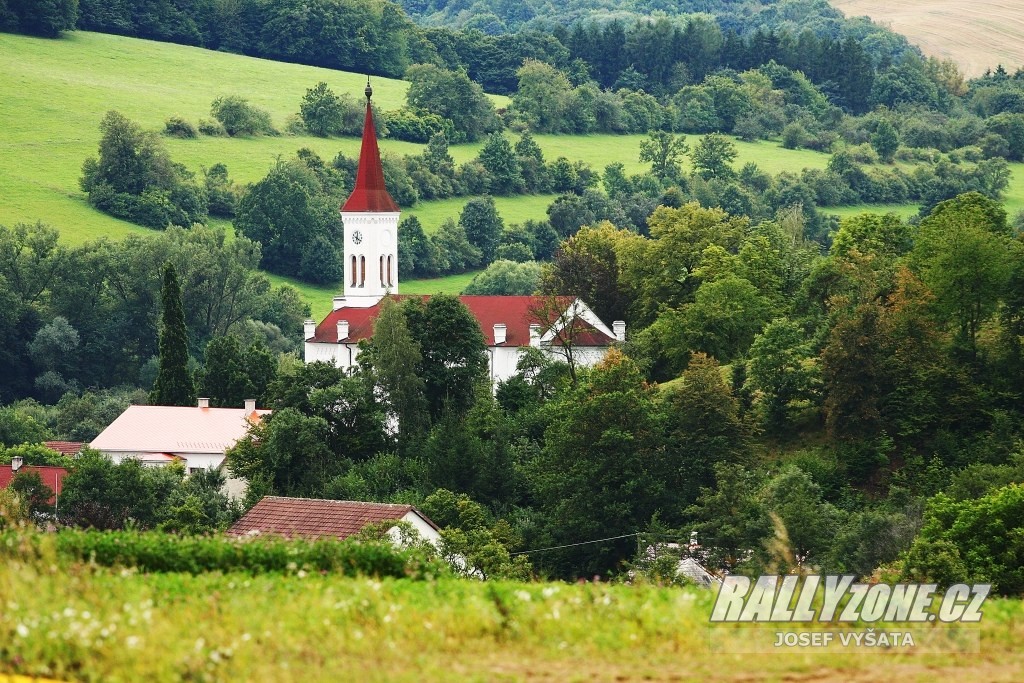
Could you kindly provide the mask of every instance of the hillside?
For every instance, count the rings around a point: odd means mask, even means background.
[[[1010,72],[1024,65],[1024,14],[1019,3],[1014,0],[973,0],[967,3],[960,0],[831,0],[832,4],[850,17],[864,15],[904,35],[927,55],[955,60],[967,77],[980,76],[987,70],[1001,63]]]

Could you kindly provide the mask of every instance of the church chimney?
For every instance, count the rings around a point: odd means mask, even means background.
[[[246,415],[248,415],[256,411],[256,399],[244,399],[244,411]]]
[[[332,298],[332,310],[337,310],[345,306],[345,298],[343,295],[339,295]]]
[[[496,323],[493,327],[494,344],[499,345],[506,342],[507,332],[507,328],[506,324],[500,323]]]
[[[337,323],[337,339],[339,343],[345,340],[349,337],[349,320],[339,320]]]
[[[625,342],[626,326],[625,321],[614,321],[612,324],[614,335],[617,341],[621,342]]]
[[[308,319],[304,321],[304,339],[308,340],[315,335],[316,326],[316,322],[312,319]]]
[[[209,408],[209,398],[204,397],[200,397],[197,401],[197,407],[201,409]]]

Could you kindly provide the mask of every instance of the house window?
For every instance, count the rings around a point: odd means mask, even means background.
[[[356,256],[352,254],[351,259],[351,286],[355,286],[357,281],[357,265]]]

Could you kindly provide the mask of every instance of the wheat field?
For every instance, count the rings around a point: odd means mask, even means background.
[[[832,4],[849,17],[866,16],[906,36],[927,55],[955,61],[967,77],[980,76],[987,70],[1001,64],[1011,72],[1024,65],[1024,4],[1019,0],[831,0]]]

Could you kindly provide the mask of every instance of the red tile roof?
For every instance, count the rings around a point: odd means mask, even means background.
[[[399,208],[386,189],[371,107],[368,96],[365,116],[361,150],[353,192],[342,207],[341,212],[400,212]]]
[[[357,533],[369,524],[398,521],[411,511],[415,511],[425,522],[436,529],[436,525],[412,505],[265,496],[227,531],[228,535],[241,536],[254,532],[292,537],[314,538],[327,537],[346,538]]]
[[[46,441],[44,443],[45,447],[67,456],[75,456],[82,450],[84,443],[80,442],[60,441]]]
[[[63,468],[51,466],[35,466],[25,465],[19,469],[19,472],[29,472],[34,471],[39,473],[42,483],[48,487],[59,496],[62,491],[64,477],[67,475],[68,471]],[[6,488],[12,481],[15,475],[11,465],[0,465],[0,489]],[[54,500],[52,496],[48,503],[53,504]]]
[[[501,345],[511,347],[524,347],[529,345],[529,328],[531,324],[541,324],[542,334],[550,326],[551,318],[556,317],[557,313],[542,321],[546,298],[539,296],[497,296],[468,295],[458,297],[478,322],[487,346],[494,346],[494,325],[499,323],[506,324],[506,341]],[[379,313],[381,303],[367,308],[341,308],[333,311],[318,325],[311,341],[323,343],[337,343],[337,321],[347,320],[349,324],[349,335],[345,342],[352,343],[372,337],[374,321]],[[576,346],[607,346],[617,341],[582,320],[576,319],[575,325],[578,331],[574,339]],[[566,310],[573,301],[574,297],[559,297],[558,302]],[[403,296],[392,296],[396,299],[408,298]]]

